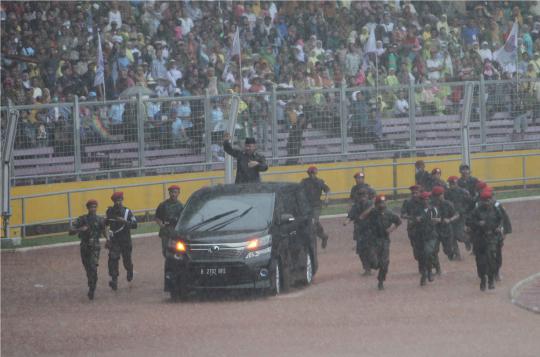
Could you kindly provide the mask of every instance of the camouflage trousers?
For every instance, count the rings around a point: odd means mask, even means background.
[[[501,252],[502,247],[498,239],[494,236],[484,236],[482,237],[477,237],[474,242],[473,251],[475,255],[478,275],[481,279],[484,277],[493,278],[497,273],[502,263],[502,255],[498,254]]]
[[[455,249],[456,249],[456,245],[454,237],[451,228],[450,230],[446,230],[438,234],[438,242],[436,250],[437,250],[437,255],[439,251],[439,245],[443,244],[442,245],[444,254],[450,259],[448,260],[453,260],[455,257],[457,253]]]
[[[369,260],[371,268],[379,270],[378,275],[378,281],[385,281],[388,270],[389,264],[389,251],[390,241],[387,239],[379,239],[377,240],[373,240],[369,242]]]
[[[370,248],[368,238],[364,232],[360,232],[355,224],[354,233],[354,239],[356,242],[356,253],[360,259],[364,271],[370,271],[371,267],[369,259],[369,252]]]
[[[434,268],[435,268],[439,265],[438,258],[438,247],[439,241],[434,237],[428,237],[426,238],[419,238],[415,239],[415,246],[417,250],[419,272],[423,274],[430,272]]]
[[[100,246],[85,245],[87,244],[82,245],[82,243],[80,247],[81,260],[87,275],[88,287],[91,289],[95,289],[97,283],[98,277],[97,271],[99,263],[100,250]]]
[[[119,272],[119,261],[121,257],[122,259],[123,265],[127,272],[133,271],[133,265],[131,256],[132,252],[132,243],[131,238],[112,238],[111,241],[111,245],[109,251],[108,262],[108,266],[109,274],[114,280],[118,278]]]

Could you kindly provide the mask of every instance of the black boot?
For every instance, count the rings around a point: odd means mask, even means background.
[[[435,274],[440,276],[441,274],[441,270],[440,263],[437,261],[435,265],[436,272],[437,273]]]
[[[488,278],[488,289],[495,289],[494,280],[494,279],[493,275],[489,275]]]
[[[433,278],[431,270],[428,270],[427,274],[427,278],[429,282],[433,282],[434,278]]]
[[[327,247],[328,238],[328,235],[327,234],[323,234],[322,238],[321,236],[322,242],[321,246],[323,250],[324,249]]]
[[[95,288],[90,288],[87,295],[89,299],[89,300],[93,300],[94,298]]]
[[[112,278],[112,279],[109,283],[109,285],[113,291],[116,291],[117,289],[117,278]]]
[[[422,275],[420,281],[420,286],[425,286],[426,284],[426,280],[427,276],[426,272],[422,272]]]
[[[384,290],[383,280],[382,282],[381,279],[378,283],[378,290]]]
[[[131,269],[132,270],[128,270],[127,273],[127,281],[130,282],[133,280],[133,270]]]
[[[484,276],[481,277],[480,289],[481,291],[485,291],[486,289],[486,277]]]

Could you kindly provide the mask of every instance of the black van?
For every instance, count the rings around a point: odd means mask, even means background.
[[[179,219],[175,232],[175,239],[170,239],[166,257],[165,272],[166,286],[173,299],[185,296],[190,290],[197,289],[228,288],[248,288],[265,289],[271,294],[279,294],[297,281],[309,286],[317,270],[317,243],[313,227],[312,210],[308,203],[302,186],[297,183],[262,183],[260,184],[222,185],[200,189],[190,197]]]

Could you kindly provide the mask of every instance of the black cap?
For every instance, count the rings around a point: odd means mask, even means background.
[[[464,169],[470,170],[468,169],[470,169],[469,165],[465,164],[461,164],[459,167],[459,169],[460,171]]]
[[[256,144],[256,142],[255,138],[249,137],[245,139],[245,143],[246,145],[249,144]]]

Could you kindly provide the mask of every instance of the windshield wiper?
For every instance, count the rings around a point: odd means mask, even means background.
[[[254,208],[251,205],[250,207],[243,211],[243,212],[236,216],[232,217],[225,221],[210,227],[203,231],[206,231],[204,232],[212,231],[216,231],[239,219],[244,216],[250,211]]]
[[[238,211],[238,209],[234,209],[214,216],[200,222],[188,228],[187,231],[190,232],[206,224],[217,220],[221,218],[236,212]]]

